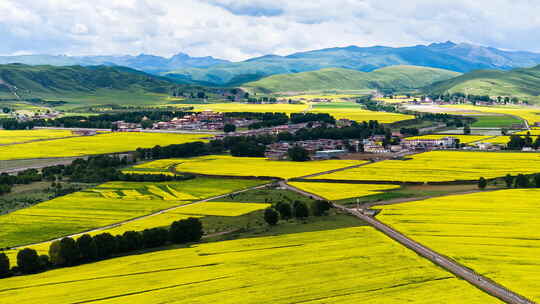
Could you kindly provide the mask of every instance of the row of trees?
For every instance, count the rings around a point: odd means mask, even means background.
[[[519,175],[515,176],[508,174],[503,178],[507,188],[540,188],[540,173],[532,175],[517,174]],[[483,190],[487,187],[488,181],[482,176],[478,181],[478,187]]]
[[[507,145],[507,149],[512,150],[522,150],[522,149],[527,147],[528,148],[539,149],[540,147],[540,136],[538,136],[534,141],[532,137],[531,136],[529,131],[527,135],[523,136],[515,135],[511,135],[510,140]]]
[[[321,216],[326,215],[332,206],[330,202],[326,201],[316,200],[312,206],[312,210],[308,207],[306,203],[299,201],[294,201],[292,205],[286,202],[279,202],[275,204],[271,207],[265,209],[264,216],[265,221],[270,225],[276,225],[280,219],[287,220],[292,219],[290,218],[304,219],[310,216],[310,214],[317,216]]]
[[[198,218],[189,218],[173,222],[169,228],[156,228],[146,229],[142,232],[130,231],[114,236],[109,233],[103,233],[93,236],[86,234],[76,239],[68,237],[52,242],[49,248],[49,255],[39,255],[34,249],[26,248],[19,251],[17,255],[17,267],[10,268],[10,261],[4,253],[0,253],[0,278],[18,273],[27,274],[40,272],[53,267],[66,267],[106,259],[119,254],[124,254],[139,250],[163,246],[169,243],[180,244],[199,241],[203,235],[203,226]]]

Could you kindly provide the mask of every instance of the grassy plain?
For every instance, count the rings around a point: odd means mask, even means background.
[[[38,140],[44,140],[60,138],[73,136],[72,132],[67,130],[55,130],[37,129],[35,130],[0,130],[0,145],[5,145],[9,144],[26,142]]]
[[[421,139],[441,139],[447,137],[453,137],[459,139],[460,143],[464,143],[466,144],[475,142],[482,141],[491,137],[491,136],[469,135],[461,135],[441,134],[431,134],[429,135],[417,136],[405,138],[408,140]]]
[[[477,128],[508,128],[514,125],[518,125],[523,123],[522,120],[516,117],[508,115],[479,115],[475,116],[473,115],[471,116],[477,120],[470,127]]]
[[[0,302],[6,301],[18,303],[136,303],[301,303],[401,303],[405,301],[415,303],[500,303],[496,300],[428,262],[369,227],[351,227],[360,221],[330,222],[331,217],[323,217],[317,222],[301,225],[281,225],[270,229],[264,236],[217,242],[196,244],[188,247],[154,252],[117,258],[80,266],[49,271],[41,274],[3,279],[0,291]]]
[[[11,146],[0,146],[0,160],[43,158],[79,156],[86,155],[110,153],[132,151],[139,147],[144,148],[148,148],[157,145],[162,145],[179,144],[194,141],[205,141],[201,139],[208,136],[203,134],[182,134],[158,133],[119,132],[108,133],[91,136],[85,136],[70,138],[60,139],[48,142],[33,142]]]
[[[154,162],[147,163],[132,167],[136,170],[143,169],[150,169],[154,168],[159,169],[167,168],[171,165],[176,165],[175,169],[179,172],[194,173],[213,175],[240,176],[251,176],[289,178],[298,177],[354,165],[362,164],[362,161],[348,160],[331,160],[306,162],[276,161],[268,160],[264,158],[248,157],[234,157],[226,155],[211,155],[191,158],[159,160]]]
[[[337,172],[315,177],[317,179],[350,180],[380,181],[416,182],[468,180],[475,180],[481,177],[490,178],[501,177],[507,174],[515,175],[519,173],[527,174],[540,172],[540,154],[532,153],[478,152],[444,151],[433,151],[410,156],[408,160],[387,160],[360,167]]]
[[[176,182],[150,183],[128,182],[109,182],[94,188],[61,197],[24,209],[0,216],[0,248],[39,242],[100,227],[102,227],[162,210],[168,208],[181,205],[204,198],[225,194],[237,190],[261,184],[260,181],[232,179],[195,178],[191,180]]]
[[[428,200],[380,207],[382,211],[378,218],[421,243],[443,254],[448,256],[505,286],[536,301],[540,301],[540,281],[533,279],[540,276],[540,222],[537,215],[540,203],[540,189],[513,189],[434,198]]]
[[[388,190],[398,189],[401,186],[395,185],[355,184],[339,183],[300,182],[289,182],[290,185],[300,189],[317,195],[329,200],[340,200],[378,194]]]

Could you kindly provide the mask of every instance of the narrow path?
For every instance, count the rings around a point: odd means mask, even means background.
[[[394,229],[370,216],[363,214],[361,210],[349,209],[340,205],[334,204],[334,207],[355,216],[404,246],[414,251],[418,254],[466,281],[487,293],[502,300],[507,303],[516,304],[530,304],[536,303],[485,277],[462,265],[447,257],[442,255],[419,243],[411,239]]]
[[[7,249],[19,249],[25,247],[34,246],[44,244],[58,240],[60,240],[66,237],[71,237],[71,238],[83,235],[89,233],[97,232],[121,226],[122,225],[140,220],[145,219],[188,206],[209,201],[212,200],[226,197],[230,195],[234,195],[252,190],[261,189],[266,187],[270,184],[265,184],[236,191],[216,196],[193,202],[186,204],[176,206],[165,209],[149,214],[127,220],[119,222],[109,225],[73,234],[67,235],[41,242],[21,245],[14,247],[10,247]],[[208,236],[212,236],[219,235],[229,233],[234,231],[228,231],[224,232],[220,232]]]

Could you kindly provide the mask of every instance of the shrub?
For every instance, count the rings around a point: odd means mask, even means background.
[[[277,224],[279,220],[279,212],[275,210],[276,209],[269,207],[271,208],[267,208],[264,213],[264,219],[269,225],[273,225],[272,226]]]
[[[487,182],[485,178],[484,177],[480,177],[479,182],[478,180],[478,185],[479,189],[484,190],[486,188],[487,184]]]

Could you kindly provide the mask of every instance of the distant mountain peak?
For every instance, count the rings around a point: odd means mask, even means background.
[[[449,40],[445,42],[436,43],[432,43],[427,47],[436,48],[449,48],[457,46],[457,44]]]

